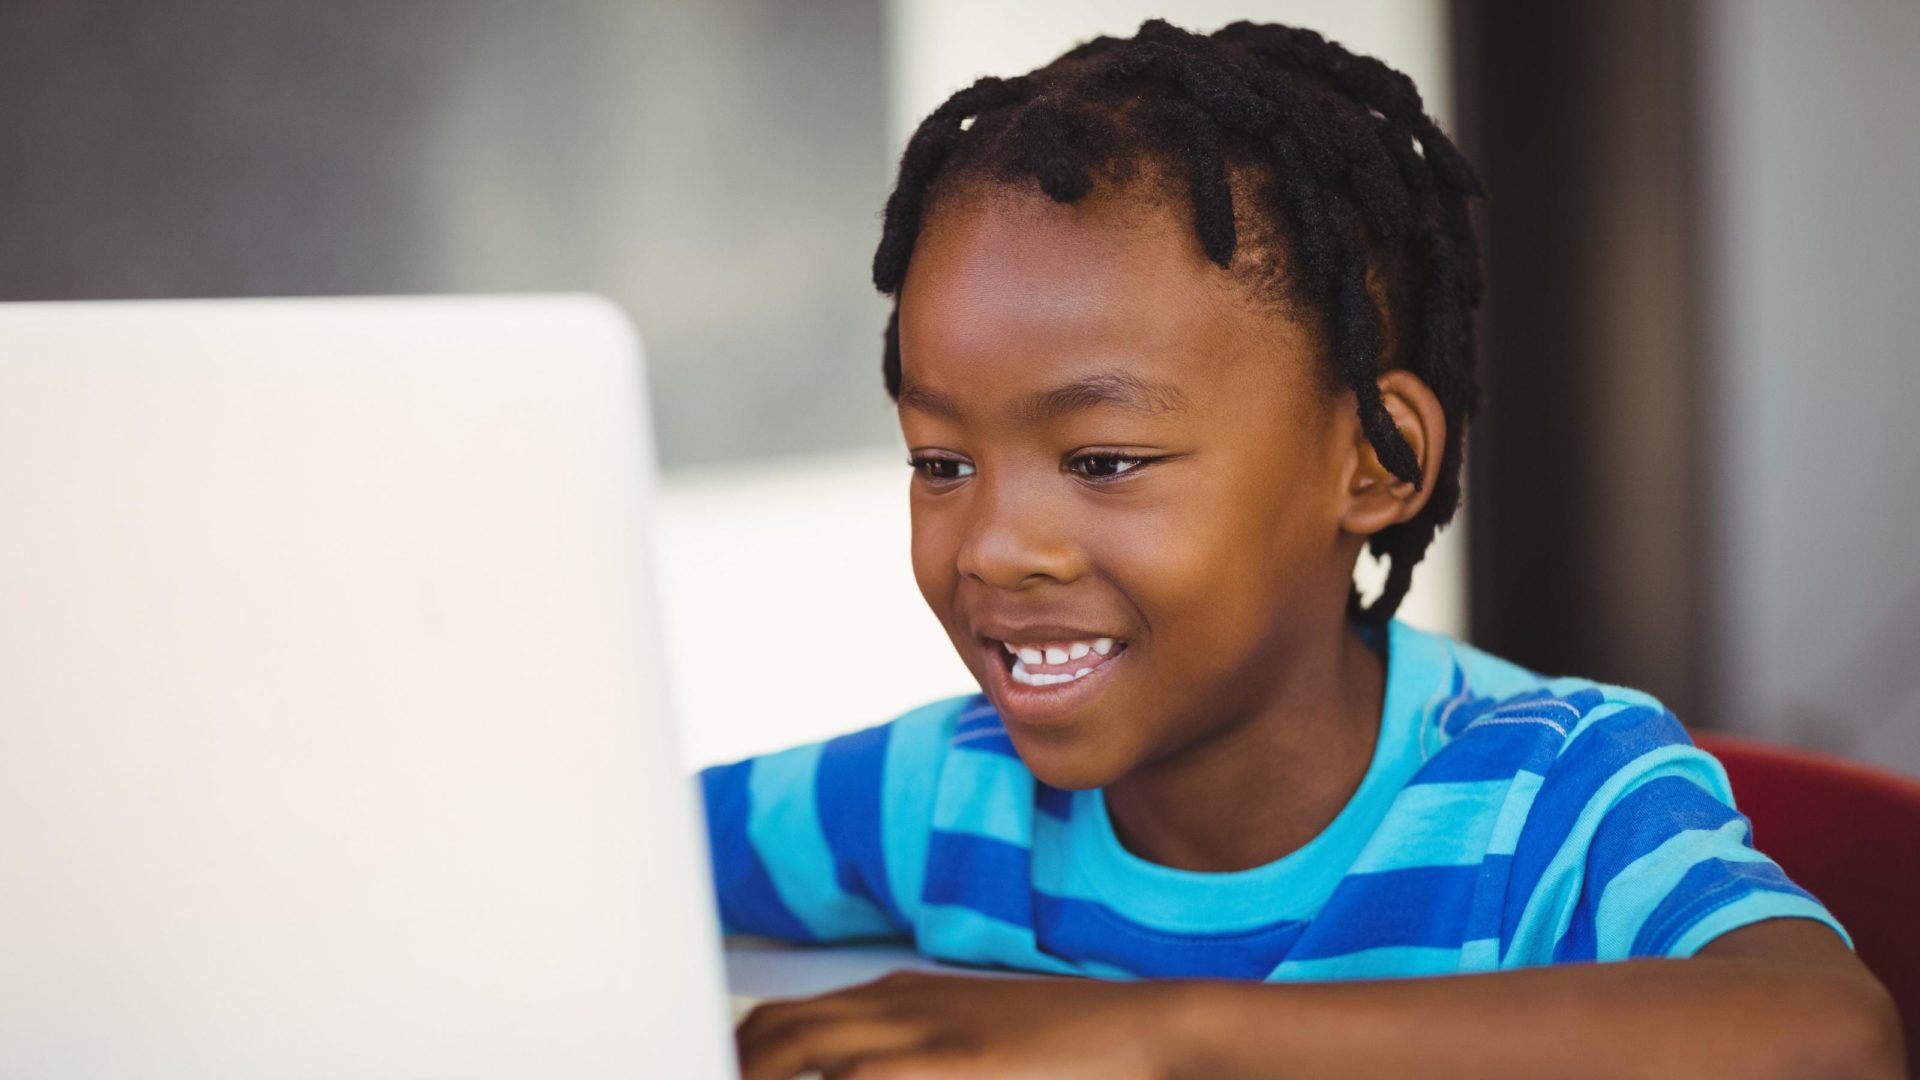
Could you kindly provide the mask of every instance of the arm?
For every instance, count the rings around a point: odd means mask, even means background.
[[[1006,981],[905,975],[809,1001],[763,1006],[742,1026],[738,1037],[746,1080],[783,1080],[809,1068],[856,1080],[1115,1077],[1157,1080],[1320,1077],[1667,1076],[1899,1078],[1905,1076],[1899,1022],[1883,989],[1831,931],[1805,920],[1772,920],[1727,933],[1690,959],[1627,961],[1454,977],[1343,984],[1277,984],[1213,982],[1113,983],[1073,980]]]
[[[803,943],[908,936],[917,903],[926,829],[945,745],[965,699],[956,699],[915,710],[889,723],[829,740],[704,770],[698,777],[704,801],[711,868],[723,927],[729,933],[751,933]]]
[[[1544,968],[1457,978],[1310,986],[1189,984],[1169,1075],[1218,1077],[1315,1076],[1485,1076],[1904,1077],[1900,1023],[1884,990],[1832,932],[1807,920],[1776,920],[1737,929],[1710,943],[1695,958]]]

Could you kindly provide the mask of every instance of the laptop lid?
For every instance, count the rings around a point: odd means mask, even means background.
[[[636,337],[612,304],[585,296],[0,304],[0,1077],[721,1077],[733,1069],[716,925],[694,791],[673,748],[647,557],[651,460]]]

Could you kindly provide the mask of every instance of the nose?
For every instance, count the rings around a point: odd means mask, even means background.
[[[956,555],[959,573],[999,589],[1019,589],[1043,583],[1069,583],[1084,573],[1084,552],[1072,533],[1072,509],[1060,495],[1046,491],[1047,485],[1038,479],[1002,474],[994,479],[981,475],[964,539]]]

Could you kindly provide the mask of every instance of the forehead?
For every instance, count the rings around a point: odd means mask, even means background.
[[[1315,355],[1303,326],[1247,299],[1242,285],[1205,258],[1182,201],[1096,196],[1063,205],[1036,193],[992,189],[948,196],[933,207],[914,249],[899,301],[903,383],[981,404],[1092,376],[1116,373],[1175,388],[1203,410],[1213,398],[1253,392],[1304,394]]]

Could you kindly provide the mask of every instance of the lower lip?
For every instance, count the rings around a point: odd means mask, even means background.
[[[1061,726],[1091,702],[1109,680],[1116,666],[1124,662],[1132,646],[1121,648],[1087,674],[1070,682],[1033,686],[1017,682],[1013,679],[1009,663],[1002,658],[1006,650],[999,641],[991,641],[986,644],[986,663],[990,673],[990,696],[997,706],[1003,721],[1030,727]]]

